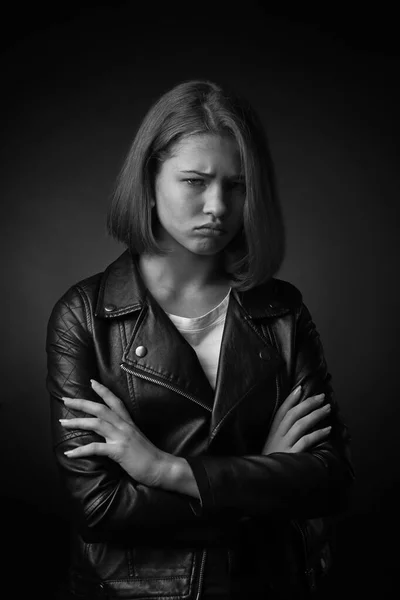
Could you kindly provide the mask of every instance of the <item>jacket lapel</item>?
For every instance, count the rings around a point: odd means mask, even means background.
[[[146,378],[172,389],[200,405],[211,412],[213,404],[214,392],[202,368],[194,350],[179,332],[171,321],[155,300],[149,295],[145,304],[140,314],[133,334],[123,355],[123,362],[136,376]]]
[[[235,294],[231,294],[221,346],[213,409],[211,422],[209,443],[215,437],[225,420],[236,407],[253,391],[256,386],[262,385],[265,380],[275,375],[283,360],[279,353],[265,338],[236,298]]]
[[[122,355],[122,367],[130,371],[133,375],[147,379],[171,389],[195,402],[211,413],[213,403],[214,393],[193,349],[178,331],[165,313],[147,290],[142,280],[137,263],[137,257],[127,250],[106,268],[101,280],[95,316],[102,319],[124,319],[128,343]]]

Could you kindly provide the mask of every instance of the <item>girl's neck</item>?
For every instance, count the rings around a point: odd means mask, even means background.
[[[199,290],[221,284],[229,281],[228,277],[221,267],[220,262],[216,256],[202,256],[191,253],[180,255],[173,252],[166,255],[156,255],[142,254],[139,258],[139,268],[145,283],[150,290],[155,287],[163,289],[172,293],[182,293]]]

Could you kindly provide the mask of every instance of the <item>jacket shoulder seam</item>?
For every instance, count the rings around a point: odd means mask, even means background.
[[[85,314],[86,322],[89,332],[93,335],[93,325],[91,316],[90,311],[90,301],[84,289],[78,284],[77,283],[76,288],[76,289],[80,296],[83,302],[85,310]]]

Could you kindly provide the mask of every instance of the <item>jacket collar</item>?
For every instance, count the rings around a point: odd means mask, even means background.
[[[112,318],[124,316],[141,309],[146,302],[147,291],[139,271],[137,263],[137,255],[133,255],[129,250],[125,250],[116,260],[109,265],[102,275],[97,303],[94,316],[102,318]],[[298,289],[288,282],[273,278],[266,283],[251,290],[243,292],[233,291],[236,299],[251,319],[261,319],[267,317],[278,317],[298,307],[301,303],[302,297]]]

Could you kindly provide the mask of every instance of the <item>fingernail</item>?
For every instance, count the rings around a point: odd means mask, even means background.
[[[299,386],[296,387],[293,393],[295,394],[293,395],[298,395],[301,391],[302,388],[300,384]]]
[[[323,407],[326,412],[329,412],[331,410],[331,406],[332,405],[328,404]]]
[[[68,420],[69,419],[59,419],[59,422],[62,424],[66,423]]]
[[[65,402],[72,400],[71,398],[65,397],[60,398]]]
[[[73,452],[73,450],[68,450],[70,451],[65,451],[64,454],[68,456],[70,456]]]

